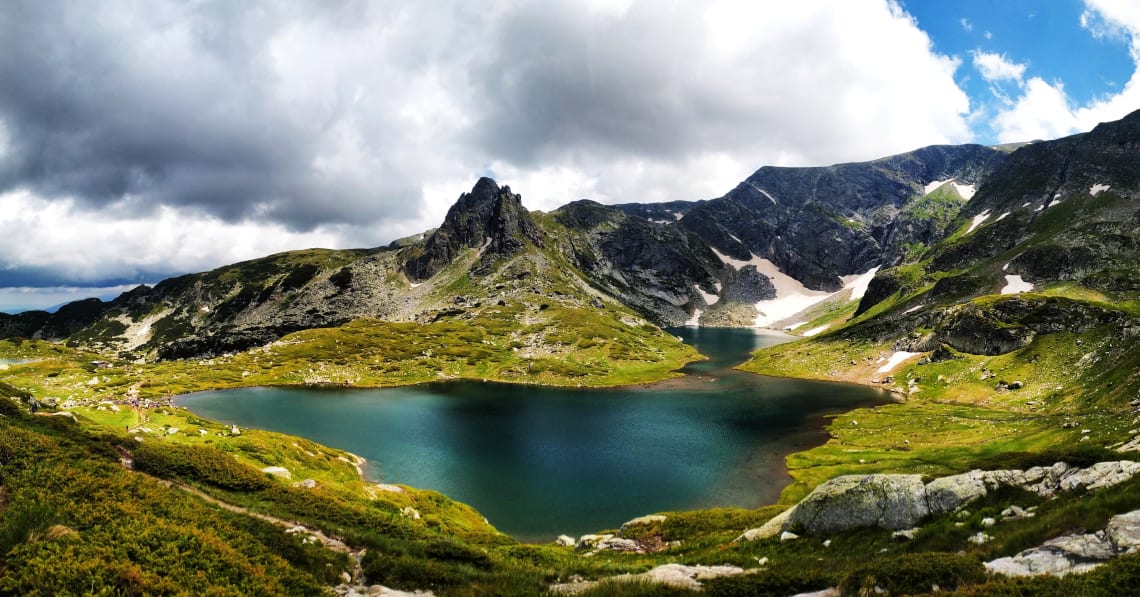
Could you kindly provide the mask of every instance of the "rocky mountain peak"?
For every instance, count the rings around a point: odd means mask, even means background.
[[[404,271],[412,280],[423,280],[429,278],[451,262],[463,249],[474,248],[481,250],[480,263],[474,268],[477,272],[488,268],[496,258],[512,255],[522,249],[527,242],[542,246],[542,234],[528,212],[522,205],[520,196],[511,192],[509,186],[500,187],[494,180],[484,177],[478,180],[471,192],[463,194],[449,210],[442,225],[428,238],[423,246],[413,249],[404,264]]]

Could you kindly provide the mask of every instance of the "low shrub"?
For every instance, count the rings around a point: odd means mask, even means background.
[[[846,577],[840,585],[843,594],[855,594],[865,590],[877,591],[878,587],[894,595],[926,593],[941,590],[953,590],[960,586],[977,584],[986,580],[987,573],[983,565],[976,559],[965,555],[933,552],[929,553],[908,554],[895,559],[882,560],[858,569]]]
[[[235,460],[231,456],[213,448],[204,446],[170,445],[153,442],[148,442],[134,449],[134,468],[162,478],[176,478],[204,483],[224,489],[242,492],[262,490],[273,486],[274,482],[264,474]]]

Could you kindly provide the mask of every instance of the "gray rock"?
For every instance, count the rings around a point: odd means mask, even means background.
[[[913,540],[914,538],[921,529],[916,527],[911,529],[896,531],[892,534],[892,538],[896,540],[905,541]]]
[[[1090,571],[1115,555],[1112,546],[1103,532],[1094,534],[1062,536],[1048,541],[1041,546],[1020,552],[1014,556],[998,559],[984,564],[989,571],[1010,576],[1030,576],[1047,574],[1057,576]]]
[[[795,508],[794,507],[779,514],[760,527],[747,530],[738,537],[735,541],[753,541],[770,538],[779,535],[784,526],[787,522]]]
[[[716,578],[743,574],[746,572],[740,567],[723,565],[715,566],[687,566],[679,564],[665,564],[654,568],[640,576],[643,580],[672,586],[697,590],[701,588],[700,581]]]
[[[617,537],[611,537],[598,542],[596,548],[600,550],[605,550],[623,552],[634,552],[641,551],[640,545],[634,540]]]
[[[611,534],[588,534],[580,537],[575,545],[575,549],[578,551],[596,549],[601,542],[608,539],[611,539],[615,536]]]
[[[925,485],[928,508],[932,514],[940,514],[956,511],[987,494],[983,471],[972,471],[967,473],[936,479]]]
[[[780,536],[780,541],[783,542],[793,541],[799,539],[799,535],[789,531],[783,531]]]
[[[1115,516],[1111,518],[1106,527],[1105,532],[1107,538],[1111,543],[1116,551],[1122,553],[1134,553],[1140,545],[1140,509],[1128,513]]]
[[[566,535],[559,535],[554,543],[561,546],[571,547],[575,546],[576,542],[575,539]]]
[[[921,519],[929,514],[925,488],[919,475],[893,475],[875,474],[866,476],[854,475],[841,476],[819,486],[793,509],[784,527],[800,526],[807,534],[827,534],[865,527],[878,527],[891,530],[899,530],[914,527]]]
[[[979,532],[974,535],[970,536],[967,540],[971,543],[978,545],[982,545],[991,541],[993,537],[983,532]]]
[[[622,535],[635,526],[642,526],[658,522],[664,522],[667,518],[663,515],[646,515],[628,521],[622,524],[619,531],[619,535]]]
[[[278,466],[272,466],[261,469],[261,472],[280,477],[287,479],[291,477],[291,473],[286,468]]]

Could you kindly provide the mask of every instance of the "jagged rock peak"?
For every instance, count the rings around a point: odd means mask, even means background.
[[[528,241],[537,245],[543,245],[541,233],[528,212],[522,205],[520,196],[511,192],[509,186],[500,186],[492,179],[484,177],[478,180],[471,192],[463,194],[449,210],[442,225],[428,238],[422,249],[414,251],[405,262],[404,269],[409,278],[420,281],[429,278],[447,265],[465,248],[477,248],[483,251],[475,271],[488,269],[496,258],[511,255],[523,248]]]

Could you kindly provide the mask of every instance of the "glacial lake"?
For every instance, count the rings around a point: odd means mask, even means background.
[[[211,420],[305,437],[365,457],[370,480],[436,490],[473,506],[500,530],[526,541],[547,542],[562,534],[575,536],[617,526],[632,517],[662,511],[731,506],[751,508],[775,502],[781,489],[789,483],[784,456],[826,442],[825,415],[889,401],[886,392],[852,385],[764,377],[731,370],[756,348],[784,341],[783,336],[741,329],[685,328],[671,330],[711,359],[686,366],[683,377],[654,384],[608,389],[568,389],[460,381],[382,389],[319,389],[251,388],[197,393],[179,398],[178,404]]]

